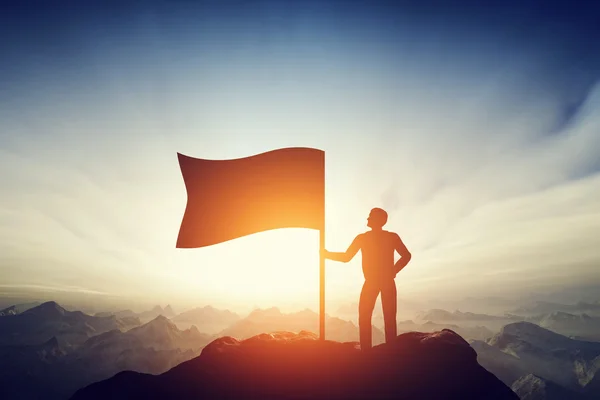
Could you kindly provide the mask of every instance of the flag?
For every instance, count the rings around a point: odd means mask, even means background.
[[[297,147],[279,149],[243,158],[223,160],[212,160],[192,158],[178,153],[179,162],[187,192],[187,204],[181,224],[176,248],[194,248],[208,246],[263,231],[281,228],[304,228],[324,230],[324,152],[318,149]]]

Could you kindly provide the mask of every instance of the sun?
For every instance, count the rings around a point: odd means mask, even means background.
[[[301,303],[318,305],[319,293],[319,232],[311,229],[289,228],[257,233],[219,244],[203,248],[186,250],[196,253],[186,260],[190,283],[197,282],[199,288],[207,288],[217,300],[225,299],[229,302],[253,304],[263,307],[281,306]]]

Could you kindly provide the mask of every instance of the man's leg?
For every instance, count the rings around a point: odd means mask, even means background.
[[[397,306],[397,291],[394,279],[390,279],[383,282],[381,286],[381,299],[384,318],[386,344],[391,342],[397,337],[397,324],[396,320]]]
[[[361,350],[366,350],[372,348],[372,315],[377,297],[379,294],[380,289],[378,284],[365,280],[361,291],[359,305],[359,329]]]

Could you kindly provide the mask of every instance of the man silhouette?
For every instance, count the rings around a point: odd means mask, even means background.
[[[372,315],[376,300],[380,292],[384,317],[386,342],[391,342],[397,335],[396,315],[397,309],[397,294],[395,280],[396,274],[406,266],[412,256],[397,233],[391,232],[382,229],[388,218],[387,212],[380,208],[371,209],[366,225],[372,229],[356,236],[346,252],[331,252],[324,249],[324,256],[328,259],[345,263],[350,261],[360,249],[362,254],[362,268],[365,281],[360,295],[359,306],[359,321],[360,343],[362,351],[372,348]],[[401,257],[398,261],[394,262],[394,251],[398,252]]]

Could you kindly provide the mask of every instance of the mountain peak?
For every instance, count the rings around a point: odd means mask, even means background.
[[[569,346],[571,339],[557,333],[551,331],[531,322],[521,321],[505,325],[495,336],[488,340],[488,344],[504,348],[526,342],[528,346],[534,345],[544,347],[551,344],[553,346]]]
[[[165,324],[170,325],[174,325],[170,320],[170,319],[165,316],[161,314],[160,314],[148,323],[148,324],[165,325]]]
[[[255,318],[274,317],[278,317],[282,315],[281,311],[276,307],[270,307],[272,308],[262,309],[256,309],[252,311],[248,317],[249,318]]]
[[[175,315],[174,311],[170,305],[167,305],[164,309],[164,314],[168,316],[172,316]]]
[[[47,317],[54,317],[64,315],[68,312],[55,301],[49,301],[27,310],[22,313],[24,315],[29,314]]]
[[[405,399],[475,399],[518,400],[518,396],[497,378],[478,364],[475,352],[459,335],[448,329],[431,334],[415,332],[400,335],[390,343],[376,346],[366,352],[360,351],[356,342],[321,341],[315,334],[283,332],[263,334],[241,341],[228,337],[219,338],[205,347],[200,356],[178,366],[160,376],[142,376],[134,372],[122,373],[78,391],[74,396],[74,400],[102,398],[121,399],[126,398],[236,398],[281,399],[291,398],[332,399],[396,398]],[[255,368],[258,361],[262,368]]]
[[[317,318],[318,316],[318,314],[311,310],[307,308],[304,309],[295,313],[291,314],[292,315],[299,318]]]
[[[162,337],[163,336],[169,337],[174,334],[176,335],[179,331],[176,325],[169,319],[162,315],[159,315],[152,320],[143,325],[130,329],[128,332],[134,335],[137,335],[153,337],[157,335]]]
[[[548,333],[553,335],[560,336],[534,323],[525,321],[520,321],[505,325],[501,330],[500,333],[507,334],[520,337],[525,336],[536,336],[543,335]]]
[[[520,321],[508,324],[503,327],[502,327],[501,331],[506,331],[506,333],[510,333],[522,331],[535,331],[541,328],[540,326],[534,323],[526,321]]]

